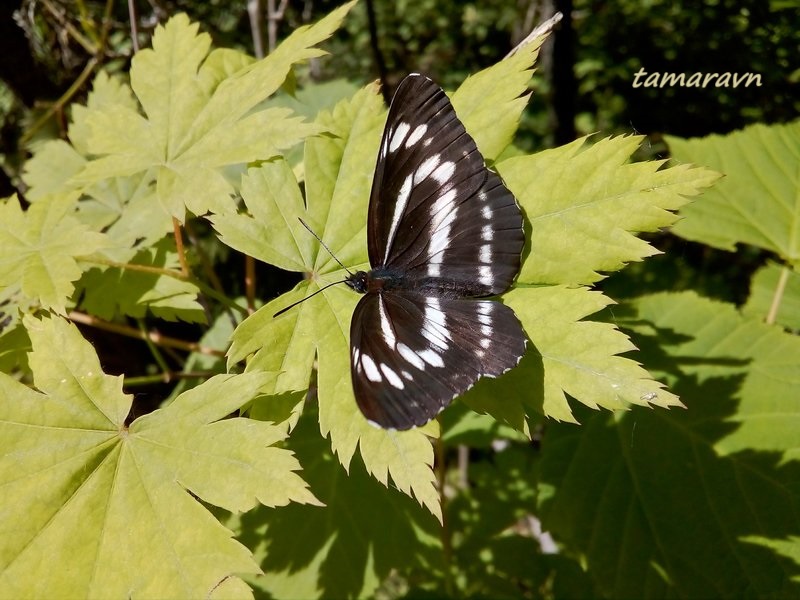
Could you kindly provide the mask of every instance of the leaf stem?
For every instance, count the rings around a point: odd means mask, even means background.
[[[181,270],[185,277],[188,278],[190,274],[187,261],[186,260],[185,252],[181,230],[181,224],[177,218],[173,217],[172,219],[176,248],[181,266]]]
[[[108,322],[78,311],[70,311],[68,317],[71,321],[129,337],[145,340],[149,340],[158,345],[174,348],[186,351],[221,357],[225,357],[225,352],[196,343],[165,336],[153,331],[148,332],[140,331],[132,327]]]
[[[790,273],[789,269],[785,264],[782,268],[773,296],[770,308],[765,320],[766,324],[772,324],[775,322],[783,297]]]
[[[169,366],[158,348],[147,335],[147,330],[143,319],[140,318],[136,319],[138,328],[144,337],[143,338],[147,345],[154,359],[163,372],[167,372],[170,370]]]
[[[61,110],[64,106],[78,91],[83,85],[100,61],[96,57],[92,57],[87,63],[82,72],[70,86],[34,123],[20,138],[20,145],[26,144],[41,127],[57,112]]]
[[[137,16],[134,0],[128,0],[128,6],[130,27],[131,35],[132,49],[135,54],[139,51]]]
[[[197,371],[177,372],[168,370],[159,374],[131,377],[125,377],[124,382],[125,387],[143,386],[158,383],[169,383],[177,379],[189,379],[196,378],[207,379],[219,373],[212,371]]]
[[[440,537],[443,551],[445,593],[449,597],[454,597],[452,573],[452,546],[451,533],[448,525],[447,510],[447,502],[445,490],[445,480],[446,472],[444,444],[442,440],[442,434],[440,431],[440,436],[435,440],[434,444],[436,460],[435,465],[435,469],[440,497],[440,503],[442,514],[442,524]]]
[[[245,284],[247,307],[248,314],[255,312],[255,259],[251,256],[245,254]]]
[[[68,21],[63,10],[59,11],[49,0],[42,0],[42,4],[47,12],[49,12],[58,22],[61,27],[90,55],[96,55],[98,51],[98,45],[93,41],[84,36],[74,25]]]

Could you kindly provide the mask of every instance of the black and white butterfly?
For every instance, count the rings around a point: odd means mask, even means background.
[[[352,385],[358,406],[368,420],[384,428],[407,429],[427,422],[483,376],[496,377],[517,365],[525,351],[526,335],[512,310],[499,302],[482,298],[506,292],[519,270],[524,239],[522,214],[514,198],[497,174],[490,171],[441,88],[425,76],[412,73],[401,82],[391,103],[380,147],[370,196],[367,227],[370,270],[351,274],[345,283],[364,295],[353,312],[350,332]]]

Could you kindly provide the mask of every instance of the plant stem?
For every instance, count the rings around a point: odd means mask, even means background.
[[[447,501],[445,491],[445,482],[446,470],[444,444],[442,440],[442,432],[440,432],[440,437],[435,440],[434,444],[436,460],[435,469],[440,496],[440,504],[442,512],[442,518],[441,539],[443,554],[443,563],[445,592],[448,597],[454,597],[452,573],[452,546],[451,533],[448,526],[447,509]]]
[[[181,231],[181,225],[177,218],[173,217],[172,219],[176,248],[181,266],[181,270],[185,277],[188,278],[190,273],[186,259],[184,246]]]
[[[247,305],[247,311],[250,315],[255,312],[255,259],[251,256],[245,254],[245,285]]]
[[[790,273],[789,269],[785,264],[782,268],[773,296],[770,308],[765,320],[766,324],[772,324],[775,322],[783,297]]]
[[[138,37],[138,31],[136,9],[135,5],[134,0],[128,0],[129,17],[131,34],[132,48],[134,53],[137,53],[139,50]]]
[[[128,326],[107,322],[90,315],[76,311],[70,311],[68,318],[72,321],[129,337],[145,340],[149,340],[158,345],[175,348],[186,351],[221,357],[225,357],[225,352],[196,343],[169,337],[153,331],[144,332]]]
[[[199,371],[177,372],[169,370],[159,374],[131,377],[125,377],[124,382],[125,387],[143,386],[158,383],[169,383],[177,379],[185,379],[198,378],[207,379],[219,373],[210,371]]]
[[[168,372],[170,369],[159,349],[147,335],[147,330],[143,319],[137,318],[137,323],[139,331],[143,334],[143,338],[148,346],[154,359],[163,372]]]
[[[20,146],[26,144],[32,137],[56,112],[61,110],[80,89],[99,63],[98,58],[94,57],[89,60],[81,73],[60,98],[55,101],[33,124],[20,138]]]

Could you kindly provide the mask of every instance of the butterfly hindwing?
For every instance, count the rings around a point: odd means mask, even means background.
[[[482,376],[497,377],[516,365],[524,352],[526,338],[516,317],[511,309],[496,301],[433,297],[407,291],[365,295],[357,305],[351,324],[351,344],[352,378],[356,400],[363,414],[371,421],[385,428],[404,429],[421,425],[433,418],[457,396],[465,392]]]

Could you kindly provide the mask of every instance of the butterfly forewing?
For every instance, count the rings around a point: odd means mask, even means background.
[[[519,270],[521,253],[524,243],[521,213],[514,198],[496,174],[486,170],[488,176],[483,186],[471,197],[458,197],[450,202],[439,202],[443,205],[437,211],[435,206],[424,237],[426,241],[419,251],[404,257],[404,270],[412,277],[418,279],[437,278],[453,282],[461,296],[483,296],[500,294],[508,289]]]
[[[516,365],[524,353],[526,338],[516,317],[511,309],[495,301],[426,296],[415,292],[404,291],[390,294],[367,294],[359,301],[351,323],[351,346],[354,392],[360,409],[369,420],[385,428],[406,429],[424,424],[434,417],[456,397],[469,389],[482,376],[498,376]]]
[[[446,95],[434,82],[420,75],[410,75],[401,82],[391,104],[382,140],[370,197],[368,221],[368,247],[370,263],[373,267],[385,265],[402,266],[405,259],[418,252],[418,246],[426,244],[427,225],[430,221],[432,206],[443,198],[464,198],[473,196],[485,182],[486,172],[482,158],[474,142],[458,119]]]

